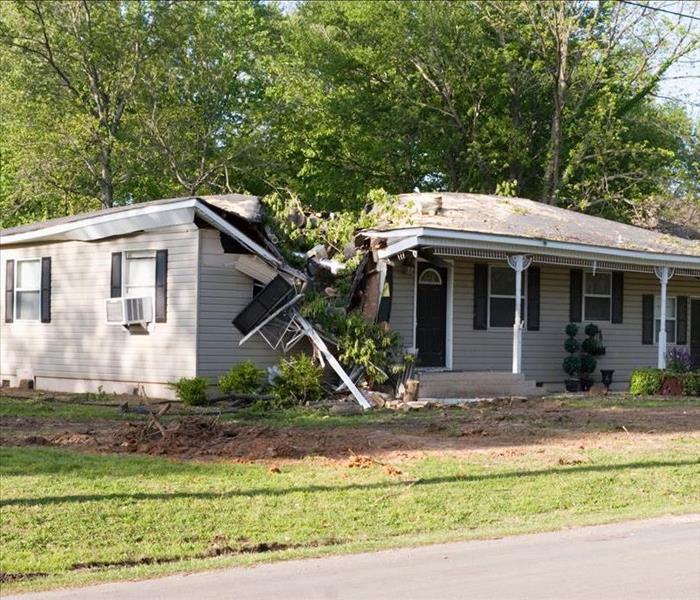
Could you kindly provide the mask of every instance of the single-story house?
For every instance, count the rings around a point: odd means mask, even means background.
[[[243,334],[231,323],[263,285],[279,275],[298,289],[306,276],[287,266],[264,232],[260,201],[254,196],[229,195],[169,199],[102,210],[0,231],[0,253],[2,292],[0,300],[0,379],[3,386],[16,386],[24,379],[39,389],[73,392],[139,393],[152,397],[172,397],[173,391],[166,385],[183,377],[204,376],[213,380],[236,363],[249,359],[264,367],[277,363],[280,355],[258,335],[239,346]]]
[[[393,220],[360,234],[360,243],[373,250],[373,260],[368,269],[367,288],[375,277],[374,293],[364,294],[364,313],[377,315],[402,335],[405,347],[416,349],[424,396],[455,396],[469,389],[488,388],[489,375],[497,385],[514,389],[508,382],[526,382],[525,388],[562,389],[566,376],[563,371],[565,328],[569,322],[599,325],[607,352],[597,360],[599,369],[615,370],[613,389],[626,389],[633,369],[645,366],[665,366],[668,348],[679,347],[689,351],[696,367],[700,367],[700,241],[680,238],[519,198],[460,193],[402,194]]]
[[[665,364],[667,348],[686,347],[700,366],[700,243],[516,198],[467,194],[402,194],[394,220],[358,234],[359,243],[371,249],[365,262],[367,276],[358,291],[363,311],[400,332],[404,345],[417,353],[423,396],[442,397],[540,389],[559,389],[563,386],[564,328],[570,322],[599,324],[607,350],[598,367],[616,370],[614,388],[626,388],[633,368]],[[61,391],[138,393],[153,397],[173,397],[168,383],[197,375],[214,380],[234,364],[248,359],[264,367],[278,362],[288,323],[295,323],[290,344],[305,334],[363,406],[366,402],[314,331],[298,314],[284,313],[281,333],[272,326],[275,343],[256,333],[276,313],[278,304],[265,305],[265,292],[279,283],[293,291],[289,306],[301,295],[307,276],[286,264],[263,226],[260,202],[253,196],[229,195],[169,199],[102,210],[0,231],[0,383],[13,387],[26,380],[39,389]]]

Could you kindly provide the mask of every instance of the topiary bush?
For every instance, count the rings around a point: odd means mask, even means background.
[[[321,399],[323,392],[321,384],[323,369],[315,365],[312,358],[305,354],[300,354],[287,359],[283,359],[279,366],[279,372],[274,381],[271,391],[277,407],[287,407],[295,405],[301,405]]]
[[[236,393],[241,394],[252,394],[259,391],[263,387],[265,380],[265,371],[256,367],[251,361],[246,361],[234,366],[226,373],[219,378],[218,383],[219,388],[223,393],[228,394]]]
[[[182,378],[174,383],[168,385],[175,390],[177,398],[181,400],[186,405],[204,405],[208,403],[206,393],[209,383],[207,379],[202,377],[195,377],[191,378]]]
[[[664,377],[664,371],[654,368],[641,368],[633,371],[630,380],[630,393],[633,395],[655,395],[660,393],[662,388]]]
[[[566,357],[563,361],[562,366],[565,373],[571,377],[575,377],[579,373],[581,369],[581,360],[579,356],[574,355]]]

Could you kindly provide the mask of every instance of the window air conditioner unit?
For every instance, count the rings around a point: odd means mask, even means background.
[[[106,319],[108,324],[128,325],[135,324],[143,325],[152,321],[152,301],[150,297],[126,297],[124,298],[112,298],[106,299]]]

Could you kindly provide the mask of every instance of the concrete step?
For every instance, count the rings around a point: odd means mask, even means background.
[[[526,380],[523,374],[515,374],[503,372],[428,372],[424,371],[417,374],[420,380],[419,395],[421,399],[431,398],[436,399],[508,396],[533,396],[540,395],[542,391],[534,381]]]

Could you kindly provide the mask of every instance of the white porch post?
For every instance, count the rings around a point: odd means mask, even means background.
[[[513,330],[513,342],[512,373],[517,374],[522,373],[522,333],[523,323],[521,311],[522,299],[522,273],[530,266],[532,259],[523,255],[508,256],[508,264],[514,270],[516,275],[515,306],[515,316]]]
[[[665,266],[655,268],[655,273],[661,284],[660,309],[660,328],[658,336],[658,354],[657,365],[660,370],[666,368],[667,338],[666,324],[667,306],[667,288],[668,282],[674,274],[674,269]]]

